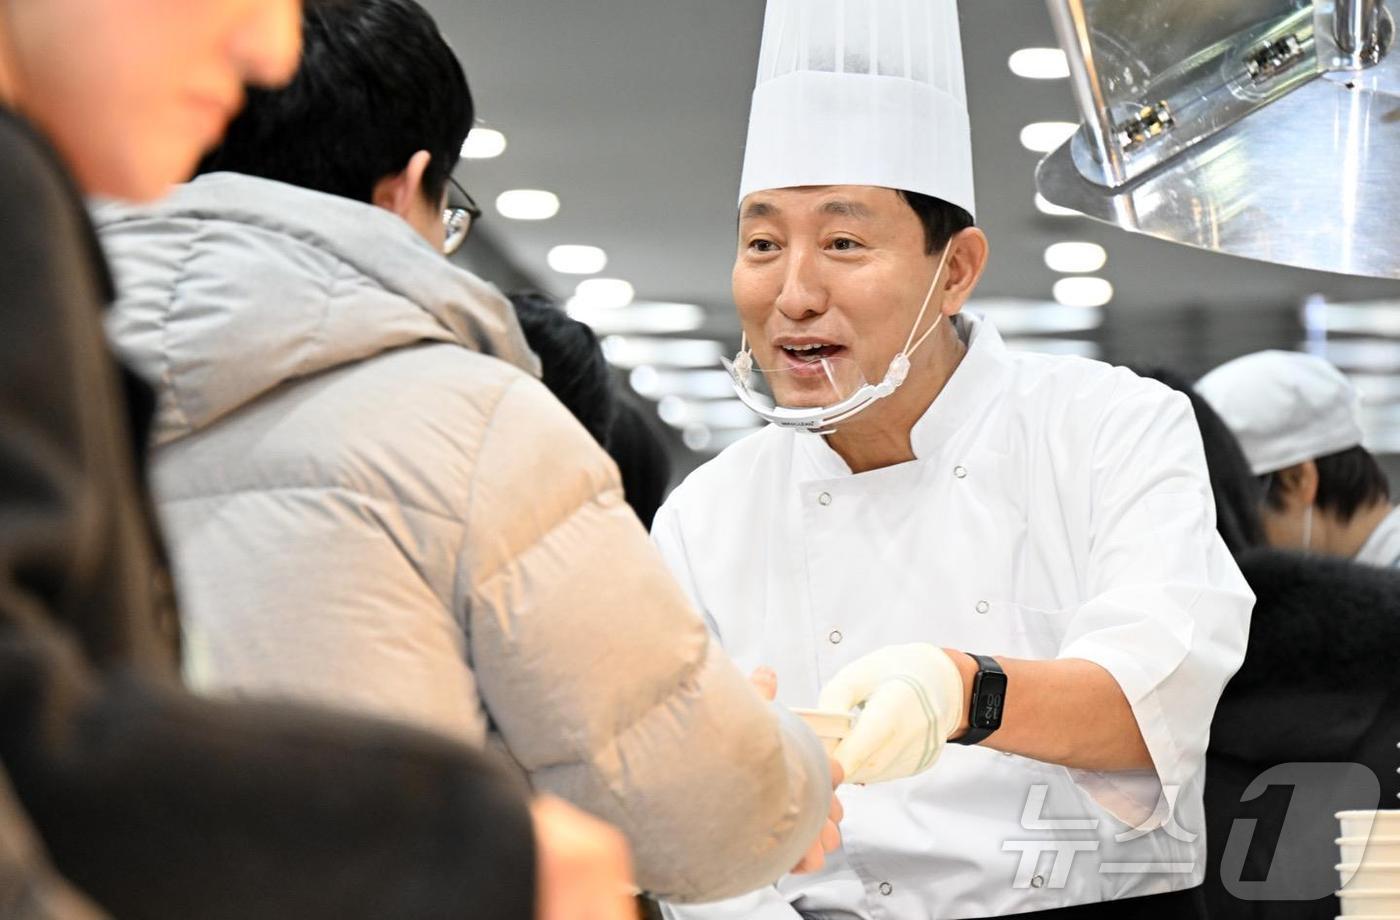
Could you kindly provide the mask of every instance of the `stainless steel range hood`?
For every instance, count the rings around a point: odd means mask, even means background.
[[[1133,231],[1214,251],[1312,269],[1386,278],[1400,278],[1400,54],[1388,55],[1395,26],[1381,0],[1047,0],[1061,43],[1070,58],[1072,84],[1085,122],[1073,138],[1038,166],[1038,190],[1051,202]]]

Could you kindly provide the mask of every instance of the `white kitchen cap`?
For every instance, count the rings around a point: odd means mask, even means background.
[[[758,190],[816,185],[868,185],[919,192],[975,212],[971,142],[956,0],[768,0],[739,201]]]
[[[1255,475],[1264,475],[1361,445],[1363,438],[1359,419],[1360,393],[1340,371],[1322,358],[1295,352],[1263,351],[1227,362],[1203,377],[1194,387],[1237,437]]]

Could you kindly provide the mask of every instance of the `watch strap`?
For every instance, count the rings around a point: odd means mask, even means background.
[[[978,664],[978,671],[974,679],[970,705],[968,730],[957,739],[952,739],[952,743],[967,745],[978,745],[1000,728],[1007,682],[1004,670],[993,657],[967,653]],[[992,680],[985,680],[984,675],[996,675]]]

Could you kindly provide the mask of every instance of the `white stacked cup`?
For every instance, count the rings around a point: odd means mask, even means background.
[[[1341,902],[1343,916],[1352,920],[1400,920],[1400,810],[1358,810],[1337,813],[1341,828],[1341,837],[1337,839],[1342,859],[1337,866],[1341,881],[1341,890],[1337,892]]]

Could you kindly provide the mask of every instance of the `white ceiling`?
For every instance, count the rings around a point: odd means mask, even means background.
[[[715,331],[732,328],[728,279],[733,253],[735,200],[763,7],[761,0],[596,0],[587,4],[557,0],[427,0],[465,64],[482,122],[506,133],[510,147],[498,160],[464,162],[458,174],[488,210],[482,230],[515,264],[544,288],[566,296],[577,279],[556,274],[544,263],[547,249],[561,242],[603,246],[611,259],[606,274],[632,281],[641,299],[698,303],[709,309]],[[993,261],[980,292],[986,296],[1048,299],[1056,275],[1043,265],[1043,249],[1059,239],[1100,241],[1110,253],[1106,276],[1119,292],[1109,311],[1292,309],[1310,291],[1348,300],[1400,296],[1400,285],[1312,273],[1203,253],[1127,234],[1083,219],[1046,217],[1033,208],[1035,155],[1019,146],[1019,129],[1030,121],[1076,119],[1065,81],[1028,81],[1011,75],[1006,60],[1016,49],[1055,43],[1042,0],[964,0],[961,7],[976,162],[980,222],[993,241]],[[557,192],[563,205],[556,219],[535,223],[509,221],[492,212],[498,192],[521,187]]]

